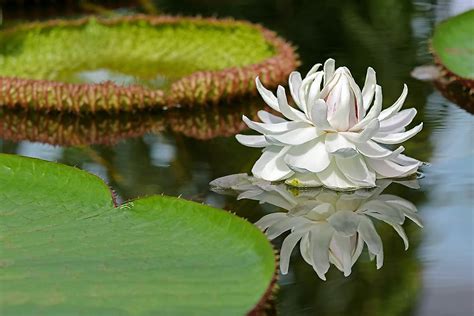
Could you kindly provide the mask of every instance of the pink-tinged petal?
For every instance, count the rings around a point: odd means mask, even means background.
[[[381,160],[366,158],[367,165],[377,173],[377,178],[395,178],[404,177],[410,175],[414,173],[418,170],[418,164],[414,165],[403,166],[389,160]]]
[[[296,169],[304,170],[316,173],[321,171],[327,168],[330,162],[330,158],[321,139],[317,139],[298,146],[292,147],[288,152],[285,157],[285,161],[291,168]]]
[[[347,158],[336,156],[336,163],[339,168],[344,175],[352,182],[362,187],[375,187],[376,174],[372,171],[368,169],[366,164],[364,160],[361,155],[357,155],[353,157]]]
[[[358,131],[364,128],[371,122],[378,117],[382,108],[382,91],[380,86],[376,84],[375,93],[375,99],[374,104],[370,109],[366,116],[359,121],[358,123],[351,127],[349,131]]]
[[[357,150],[363,155],[370,158],[378,159],[382,159],[392,157],[396,157],[399,153],[403,152],[404,148],[403,146],[398,147],[395,151],[392,151],[388,149],[383,147],[376,143],[370,140],[364,143],[358,143],[357,146]]]
[[[309,122],[310,121],[306,119],[305,113],[304,115],[301,111],[295,109],[289,105],[286,96],[285,90],[282,86],[278,86],[277,92],[277,96],[279,108],[281,113],[290,120],[297,121]]]
[[[267,105],[268,105],[275,110],[279,112],[280,112],[278,101],[274,94],[263,86],[259,79],[259,77],[256,77],[256,86],[259,93]]]
[[[364,109],[367,111],[371,104],[373,99],[375,90],[376,88],[376,74],[373,68],[369,67],[367,70],[366,78],[365,81],[364,86],[362,90],[363,104]]]
[[[402,93],[395,103],[391,106],[380,113],[379,118],[380,120],[384,120],[399,112],[404,103],[408,93],[408,89],[405,83],[403,89]]]
[[[347,131],[350,127],[350,123],[351,113],[351,109],[355,108],[355,101],[351,92],[348,79],[346,75],[342,75],[338,83],[334,88],[329,94],[326,101],[328,108],[328,120],[331,125],[337,130],[342,131]]]
[[[261,157],[257,161],[252,168],[252,172],[255,177],[263,179],[269,181],[277,181],[285,179],[291,176],[294,172],[288,168],[283,158],[289,149],[289,147],[284,148],[276,146],[269,146],[271,147],[266,147]]]
[[[420,123],[420,124],[408,131],[399,133],[389,134],[384,136],[371,138],[375,141],[379,143],[388,144],[396,144],[401,143],[411,138],[421,131],[424,123]]]
[[[294,71],[290,74],[289,79],[289,87],[291,95],[294,101],[300,109],[304,111],[304,109],[300,100],[299,90],[301,86],[302,82],[302,78],[300,73],[296,71]]]
[[[295,146],[296,145],[300,145],[312,140],[318,137],[317,129],[311,125],[310,127],[306,127],[293,129],[287,132],[280,134],[265,135],[267,141],[278,144],[289,145]]]
[[[342,135],[339,133],[327,133],[325,139],[325,143],[327,152],[334,155],[340,155],[344,157],[349,157],[353,156],[357,154],[356,147],[355,145]]]
[[[310,117],[313,123],[318,129],[328,131],[334,131],[334,129],[329,123],[327,119],[327,106],[323,99],[319,99],[314,102],[309,104],[308,112],[310,113]]]
[[[325,224],[317,225],[310,231],[311,259],[313,268],[322,280],[326,280],[325,275],[328,270],[330,266],[329,259],[329,246],[334,233],[334,230],[329,225]]]
[[[335,70],[335,60],[330,58],[325,61],[323,69],[324,71],[324,85],[327,85],[328,83],[332,78],[334,74]]]
[[[275,115],[263,110],[261,110],[257,112],[257,115],[263,123],[273,124],[278,123],[282,123],[287,121],[283,118]]]
[[[387,119],[380,122],[380,128],[379,132],[384,133],[391,133],[405,127],[410,124],[416,115],[417,109],[411,108],[402,111],[394,115]]]
[[[355,100],[355,104],[356,106],[355,111],[357,119],[356,122],[360,121],[365,115],[365,109],[363,105],[363,99],[361,91],[359,87],[351,75],[349,82],[351,89],[354,94]]]
[[[234,137],[236,137],[237,141],[243,145],[250,147],[254,147],[258,148],[263,147],[270,145],[270,143],[268,143],[263,135],[246,135],[238,134]]]
[[[358,186],[345,177],[343,173],[339,169],[333,159],[328,167],[317,175],[325,187],[341,190],[348,190],[353,189],[358,187]]]
[[[252,121],[244,115],[242,118],[245,124],[250,128],[262,134],[284,133],[295,129],[307,127],[312,127],[312,125],[302,122],[286,121],[279,123],[261,123]]]

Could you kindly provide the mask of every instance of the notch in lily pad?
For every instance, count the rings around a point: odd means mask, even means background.
[[[174,197],[153,196],[136,200],[117,207],[112,200],[109,188],[97,177],[71,167],[30,158],[0,154],[0,195],[3,202],[0,206],[1,256],[0,282],[2,286],[0,309],[3,315],[64,315],[68,314],[101,315],[141,315],[145,314],[178,315],[200,314],[205,315],[241,315],[258,310],[269,296],[275,280],[276,259],[272,247],[263,234],[250,223],[227,212]]]

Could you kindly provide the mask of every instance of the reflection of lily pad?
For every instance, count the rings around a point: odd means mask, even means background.
[[[254,92],[254,78],[259,74],[269,87],[284,82],[287,76],[297,65],[297,58],[292,47],[272,32],[260,26],[240,21],[192,18],[134,16],[109,19],[89,18],[74,20],[60,20],[22,25],[0,33],[0,100],[0,105],[29,107],[47,110],[53,109],[70,111],[131,110],[140,108],[213,103],[232,97]]]
[[[255,307],[268,290],[275,270],[275,259],[272,248],[263,235],[250,224],[231,214],[202,205],[171,197],[155,196],[137,200],[115,208],[108,187],[96,177],[73,168],[29,158],[24,158],[8,155],[0,155],[0,194],[2,202],[0,207],[1,255],[0,281],[2,285],[0,304],[2,315],[92,315],[123,315],[164,314],[169,315],[212,314],[241,315]]]
[[[436,27],[432,41],[432,45],[433,51],[438,62],[446,68],[449,74],[463,80],[464,84],[472,88],[474,87],[474,41],[472,37],[474,26],[474,9],[464,13],[448,19],[442,22]]]
[[[213,106],[207,107],[205,111],[201,109],[186,110],[178,109],[154,113],[147,111],[132,113],[126,112],[109,115],[105,113],[97,113],[93,115],[76,115],[68,113],[46,113],[35,111],[25,111],[17,109],[0,109],[0,138],[11,141],[21,141],[26,140],[65,146],[73,146],[97,144],[113,145],[122,140],[142,136],[147,133],[158,133],[167,129],[197,139],[209,139],[221,136],[232,136],[247,128],[241,118],[244,113],[252,119],[256,119],[256,113],[261,107],[260,103],[246,98],[246,102],[239,104],[233,104],[226,107]]]

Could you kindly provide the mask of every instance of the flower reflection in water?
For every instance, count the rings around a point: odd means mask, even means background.
[[[297,243],[300,242],[300,252],[305,261],[311,265],[321,279],[326,280],[325,275],[332,264],[347,276],[351,274],[352,265],[358,260],[366,244],[371,259],[376,259],[377,269],[381,268],[383,264],[383,248],[382,241],[374,226],[373,219],[387,223],[397,232],[402,239],[407,250],[409,245],[408,239],[402,226],[407,217],[421,227],[422,227],[415,205],[404,199],[394,195],[382,194],[392,181],[388,180],[378,180],[376,189],[368,190],[360,190],[349,193],[345,192],[338,192],[327,189],[298,190],[287,186],[283,183],[276,184],[244,174],[236,174],[214,180],[211,184],[213,191],[220,193],[229,193],[238,194],[238,199],[250,199],[275,205],[287,211],[268,214],[255,223],[272,240],[289,231],[283,242],[280,253],[280,269],[282,274],[287,274],[291,254]],[[398,182],[413,188],[417,188],[418,184],[416,180]]]

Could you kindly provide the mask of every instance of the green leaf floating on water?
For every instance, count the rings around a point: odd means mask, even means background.
[[[474,80],[474,42],[473,38],[474,24],[474,9],[453,17],[442,22],[436,27],[432,41],[432,46],[435,56],[441,64],[456,76],[465,79]]]
[[[42,110],[57,110],[73,112],[126,111],[155,107],[191,106],[217,102],[230,98],[255,93],[255,77],[260,76],[264,84],[270,87],[286,82],[288,74],[298,66],[298,58],[291,45],[271,31],[257,25],[242,21],[214,19],[138,15],[107,18],[92,17],[75,20],[55,20],[21,25],[0,31],[0,106],[31,108]]]
[[[74,168],[30,158],[1,154],[0,161],[0,308],[0,315],[233,315],[243,315],[253,309],[268,292],[272,284],[275,270],[275,257],[271,246],[264,235],[250,223],[224,211],[176,198],[161,196],[154,196],[136,200],[119,207],[114,207],[109,188],[97,177]]]

